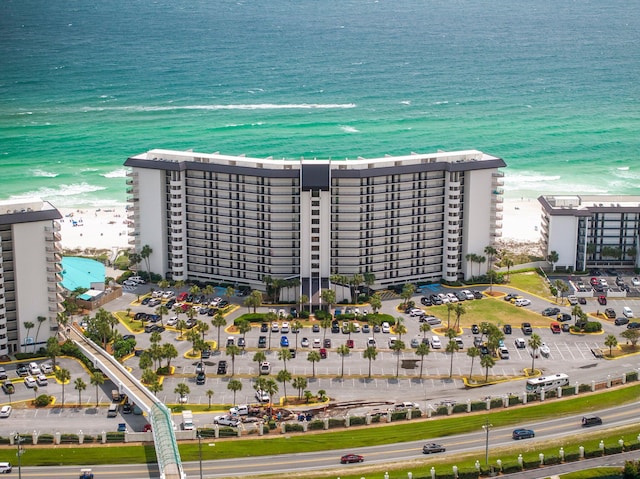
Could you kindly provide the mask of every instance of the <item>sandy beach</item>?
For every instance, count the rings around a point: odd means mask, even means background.
[[[63,217],[60,221],[61,227],[62,245],[65,250],[76,250],[97,249],[102,250],[129,249],[126,209],[123,205],[98,209],[73,209],[65,208],[59,209]],[[537,243],[540,238],[540,219],[541,213],[540,206],[537,200],[532,198],[513,199],[505,198],[503,205],[503,225],[501,242],[530,243]]]
[[[59,210],[63,217],[60,221],[61,227],[62,247],[66,250],[82,250],[95,249],[102,250],[125,249],[129,247],[128,239],[127,216],[125,206],[97,209],[78,209],[60,208]]]

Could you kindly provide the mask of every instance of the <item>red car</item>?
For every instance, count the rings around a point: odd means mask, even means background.
[[[187,297],[188,297],[188,293],[187,292],[183,292],[179,294],[176,299],[177,299],[178,302],[182,302],[186,301]]]
[[[347,455],[343,455],[340,459],[341,464],[363,462],[364,460],[363,456],[362,455],[352,454],[345,454]]]
[[[354,340],[350,339],[346,341],[346,344],[348,348],[354,348]]]
[[[553,334],[560,334],[561,332],[561,328],[560,324],[556,322],[552,322],[550,325],[550,328]]]
[[[321,348],[319,352],[320,354],[321,359],[326,359],[327,357],[327,350],[325,348]]]
[[[601,305],[605,305],[607,304],[607,300],[606,296],[602,295],[601,295],[599,296],[598,297],[598,303]]]
[[[145,424],[143,428],[143,432],[148,432],[152,430],[152,428],[151,424],[147,423],[148,424]]]
[[[598,278],[594,277],[591,277],[590,282],[592,286],[594,286],[598,284],[599,282]]]

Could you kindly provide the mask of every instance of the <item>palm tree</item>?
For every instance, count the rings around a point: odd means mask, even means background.
[[[205,337],[206,333],[209,329],[209,325],[206,323],[202,321],[198,321],[197,324],[198,330],[201,332],[202,336],[202,340],[205,341]]]
[[[400,297],[404,300],[403,303],[403,308],[404,310],[407,306],[408,301],[409,301],[415,292],[415,285],[411,283],[406,283],[403,287]]]
[[[307,378],[303,377],[304,376],[300,376],[295,378],[294,378],[292,382],[292,386],[298,390],[298,399],[302,399],[302,391],[307,387],[308,383]]]
[[[141,250],[139,254],[140,258],[145,261],[146,266],[149,279],[151,279],[150,268],[150,263],[149,258],[153,251],[151,247],[148,245],[144,245]]]
[[[34,351],[35,353],[36,343],[38,342],[38,338],[40,329],[43,322],[47,320],[47,318],[43,316],[37,316],[38,326],[36,331],[35,340],[33,344]]]
[[[468,355],[471,359],[471,365],[470,369],[469,380],[473,379],[472,378],[472,373],[473,369],[474,361],[476,357],[480,356],[480,351],[477,347],[473,346],[467,349],[467,357]]]
[[[371,378],[371,370],[372,360],[376,360],[378,354],[376,348],[373,346],[369,346],[364,350],[363,355],[363,357],[369,361],[369,364],[368,377]]]
[[[398,336],[398,340],[402,340],[402,335],[407,333],[407,329],[405,325],[404,324],[404,318],[402,317],[396,317],[396,322],[394,326],[395,331]]]
[[[260,363],[266,361],[266,356],[264,352],[262,351],[257,351],[254,355],[252,359],[252,360],[258,364],[258,377],[260,376],[259,367]]]
[[[341,359],[341,372],[340,376],[343,377],[344,375],[344,358],[350,354],[350,348],[345,344],[341,344],[337,349],[337,353],[340,355]]]
[[[471,265],[471,269],[470,267],[471,273],[472,278],[473,276],[473,263],[476,261],[477,255],[473,253],[468,253],[470,254],[466,254],[465,258]]]
[[[448,329],[446,332],[446,336],[448,337],[449,341],[446,347],[446,352],[451,354],[450,363],[450,372],[449,377],[452,378],[452,371],[453,365],[454,353],[458,351],[459,347],[457,343],[454,339],[456,336],[456,331],[452,329]]]
[[[431,326],[426,322],[422,323],[421,322],[419,330],[423,333],[423,339],[427,338],[426,337],[426,333],[430,331],[431,331]]]
[[[224,294],[228,302],[230,302],[232,297],[235,296],[235,289],[233,286],[229,286],[225,289],[225,293]]]
[[[609,347],[610,351],[609,355],[611,358],[612,354],[612,348],[617,346],[618,342],[615,336],[611,334],[606,337],[606,338],[604,342],[605,346]]]
[[[237,392],[242,390],[242,382],[239,380],[235,379],[231,379],[228,383],[227,385],[227,389],[233,392],[233,403],[235,406],[236,402],[236,394]]]
[[[507,274],[510,281],[510,269],[514,266],[514,262],[512,258],[509,256],[505,256],[502,261],[502,265],[507,268]]]
[[[292,355],[288,348],[281,348],[281,349],[278,353],[278,359],[283,361],[283,367],[285,371],[287,370],[286,366],[286,362],[292,358]]]
[[[62,368],[56,370],[54,374],[57,381],[62,384],[62,402],[61,406],[64,407],[64,398],[65,384],[70,381],[71,377],[69,370]]]
[[[555,263],[557,263],[559,259],[559,256],[557,252],[555,251],[551,251],[548,255],[547,259],[550,264],[551,262],[552,270],[555,271]]]
[[[163,324],[163,316],[169,313],[169,309],[163,303],[156,308],[155,312],[160,318],[160,322],[162,326]]]
[[[420,342],[420,343],[416,349],[415,354],[419,356],[420,356],[421,360],[420,361],[420,379],[422,379],[423,375],[424,356],[427,356],[430,352],[430,350],[429,345],[423,342]]]
[[[375,339],[375,330],[376,326],[378,327],[383,323],[382,318],[377,315],[369,315],[367,319],[369,324],[371,328],[372,337]]]
[[[161,345],[162,355],[167,361],[167,370],[170,371],[171,365],[170,366],[171,360],[177,358],[179,353],[177,349],[172,343],[166,343]]]
[[[58,341],[57,337],[50,337],[47,341],[46,352],[46,356],[52,359],[52,362],[54,369],[56,365],[56,357],[61,354],[61,347]]]
[[[489,369],[495,365],[495,361],[493,357],[489,354],[484,354],[486,355],[482,355],[480,363],[481,363],[482,367],[484,367],[486,371],[485,376],[485,384],[488,380],[488,377]]]
[[[278,382],[281,382],[283,385],[283,390],[284,394],[283,399],[283,405],[287,403],[286,386],[287,383],[291,381],[292,377],[291,373],[286,370],[279,370],[276,377]]]
[[[303,326],[302,322],[298,320],[294,320],[291,325],[292,331],[297,331],[298,333],[302,330]],[[295,349],[297,352],[298,348],[298,342],[299,334],[295,334],[296,342]]]
[[[263,382],[261,384],[261,389],[269,395],[270,399],[269,406],[271,406],[272,401],[273,397],[278,391],[278,386],[275,380],[270,378],[265,378]]]
[[[100,371],[95,371],[91,374],[90,379],[90,381],[91,385],[95,386],[96,390],[96,407],[100,406],[99,405],[99,397],[98,388],[104,384],[105,380],[104,376],[103,375]]]
[[[534,366],[535,362],[535,358],[537,354],[537,350],[539,349],[542,344],[542,341],[540,336],[534,333],[531,337],[528,342],[528,346],[531,348],[532,360],[531,374],[533,375],[535,372]]]
[[[369,302],[374,313],[374,314],[378,312],[379,308],[380,310],[382,306],[382,300],[380,294],[377,292],[370,296],[369,301]]]
[[[208,408],[210,411],[211,407],[211,400],[214,395],[214,391],[210,389],[205,393],[208,398]]]
[[[336,295],[334,290],[328,289],[326,289],[321,291],[321,298],[323,302],[327,305],[328,311],[330,314],[331,312],[331,308],[334,303],[335,305],[336,299]]]
[[[246,343],[246,333],[251,331],[252,327],[251,328],[251,324],[248,320],[244,319],[241,319],[236,322],[236,326],[238,330],[239,333],[243,335],[243,339],[245,339],[245,345]]]
[[[183,399],[190,393],[190,389],[188,385],[185,383],[178,383],[175,389],[174,388],[174,393],[178,394],[180,399],[179,403],[183,403]]]
[[[393,343],[393,344],[391,348],[395,353],[397,357],[396,378],[399,376],[399,366],[400,362],[401,352],[405,347],[404,341],[398,340]]]
[[[151,384],[149,384],[148,388],[157,398],[157,393],[161,391],[163,388],[162,382],[161,384],[157,376]]]
[[[323,341],[326,337],[326,332],[332,325],[332,320],[331,316],[327,316],[320,321],[320,325],[323,330]],[[325,290],[328,291],[330,290]]]
[[[460,319],[462,315],[466,314],[466,310],[464,306],[460,303],[456,303],[454,310],[456,317],[455,330],[456,332],[460,331]]]
[[[321,360],[320,354],[316,351],[311,351],[308,353],[307,360],[312,363],[312,377],[316,378],[315,377],[315,363]]]
[[[450,320],[451,312],[454,311],[455,307],[454,304],[449,302],[449,303],[446,304],[447,312],[447,330],[451,329],[450,328]]]
[[[222,313],[218,312],[214,317],[212,321],[212,325],[217,328],[217,335],[216,350],[219,351],[220,347],[220,332],[222,327],[226,326],[227,322]]]
[[[84,382],[82,378],[77,378],[74,382],[74,387],[78,392],[79,399],[78,402],[80,408],[82,404],[81,397],[81,392],[85,390],[87,386],[85,382]]]
[[[493,279],[494,274],[493,267],[493,262],[497,251],[494,247],[489,245],[484,248],[484,253],[487,255],[489,263],[488,270],[488,274],[490,281],[490,293],[492,293]]]
[[[25,321],[23,324],[25,329],[26,329],[26,333],[25,335],[28,339],[29,335],[29,331],[34,327],[34,323],[29,321]],[[22,343],[25,348],[25,353],[26,351],[26,343]]]
[[[226,354],[231,357],[232,368],[232,372],[231,376],[233,377],[235,373],[235,357],[240,354],[241,354],[241,350],[237,345],[233,344],[226,346]]]

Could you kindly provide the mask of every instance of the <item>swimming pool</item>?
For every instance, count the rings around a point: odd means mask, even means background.
[[[91,288],[91,283],[98,282],[104,283],[106,274],[105,266],[100,262],[91,259],[79,257],[63,257],[61,263],[63,269],[62,273],[63,279],[61,285],[68,290],[73,291],[78,288]]]

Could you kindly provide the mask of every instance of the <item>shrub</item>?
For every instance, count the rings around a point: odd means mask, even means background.
[[[545,456],[544,461],[545,465],[553,465],[560,464],[560,458],[556,456],[548,455],[550,456]]]
[[[626,373],[626,381],[628,382],[637,381],[638,379],[638,372],[635,371],[633,372]]]
[[[580,457],[578,452],[574,452],[576,453],[565,453],[565,462],[573,462],[579,460]]]
[[[584,327],[584,331],[588,333],[592,333],[601,331],[602,330],[602,326],[600,322],[596,321],[588,321],[585,325]]]
[[[391,420],[394,421],[403,420],[407,418],[407,411],[396,411],[398,412],[393,412],[391,416]]]
[[[353,416],[355,417],[350,417],[350,425],[362,425],[366,424],[366,417],[358,416]]]
[[[54,440],[54,436],[50,434],[43,434],[38,437],[38,444],[52,444]]]
[[[309,311],[305,310],[301,310],[299,314],[301,319],[308,319],[310,315]]]
[[[513,405],[517,405],[522,403],[522,399],[518,396],[509,396],[508,398],[508,402],[509,406]]]
[[[486,410],[486,402],[472,402],[471,405],[471,411],[479,411]]]
[[[324,427],[324,421],[318,420],[313,420],[308,424],[307,429],[310,430],[322,430]]]
[[[591,390],[591,385],[581,384],[579,386],[579,393],[590,392]]]
[[[63,443],[79,443],[79,439],[78,435],[74,434],[61,434],[60,439],[62,444]]]
[[[303,432],[303,427],[301,424],[295,423],[286,423],[285,426],[285,431],[288,432]]]
[[[330,418],[329,421],[329,428],[345,427],[345,420],[343,419]]]
[[[574,395],[576,391],[575,390],[575,386],[565,386],[561,388],[562,392],[562,396],[564,397],[570,395]]]
[[[447,406],[438,406],[434,414],[438,416],[444,416],[448,415],[448,410]]]
[[[459,403],[461,404],[456,404],[453,408],[453,413],[462,413],[467,411],[467,404],[465,403]]]
[[[52,397],[46,394],[42,394],[37,397],[34,402],[35,407],[44,407],[48,406],[51,403]]]
[[[490,400],[490,408],[493,409],[503,407],[503,402],[502,398],[495,398]]]

